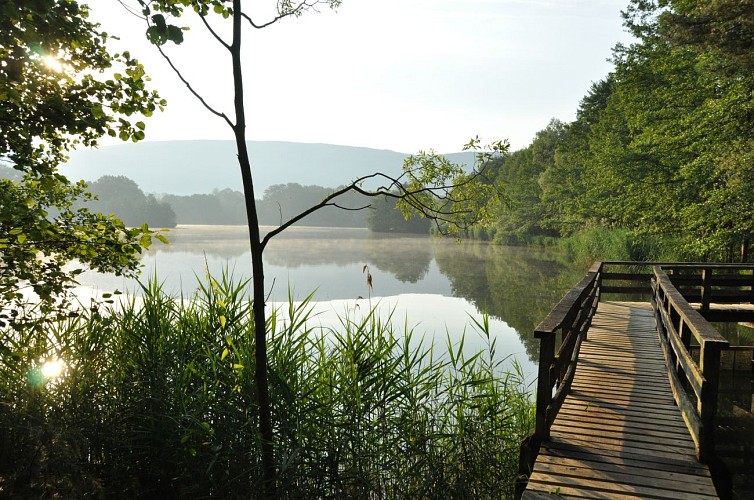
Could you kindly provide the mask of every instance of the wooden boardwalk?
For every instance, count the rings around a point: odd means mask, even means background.
[[[573,384],[551,429],[551,438],[542,445],[523,498],[553,498],[552,494],[574,498],[637,498],[708,499],[717,497],[708,468],[696,460],[694,443],[674,401],[650,303],[600,302],[586,340],[582,344]]]

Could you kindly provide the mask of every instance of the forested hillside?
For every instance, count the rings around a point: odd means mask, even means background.
[[[593,85],[579,105],[576,120],[568,124],[555,120],[539,133],[529,147],[513,153],[495,165],[495,180],[505,186],[509,202],[487,234],[502,242],[525,242],[541,236],[566,236],[595,229],[622,232],[628,239],[635,257],[653,258],[660,251],[691,259],[748,260],[748,246],[754,227],[754,2],[726,0],[715,2],[634,2],[625,13],[625,24],[637,38],[636,44],[614,48],[615,71]]]

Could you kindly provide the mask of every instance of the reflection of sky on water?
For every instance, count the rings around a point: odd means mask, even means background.
[[[369,293],[363,269],[364,261],[344,264],[323,264],[307,266],[300,265],[294,268],[272,264],[267,261],[265,267],[265,283],[271,300],[287,300],[289,285],[295,299],[302,299],[314,291],[317,300],[355,299],[360,296],[367,297]],[[159,251],[142,259],[144,266],[141,277],[144,282],[156,273],[168,292],[176,294],[180,292],[189,293],[197,288],[197,277],[203,279],[206,267],[213,276],[219,277],[227,266],[237,279],[248,279],[250,275],[250,254],[245,255],[233,261],[211,256],[198,253],[181,252],[165,253]],[[400,281],[394,274],[381,271],[370,263],[370,271],[373,277],[372,296],[388,296],[404,293],[418,293],[452,295],[449,280],[441,273],[433,260],[423,278],[413,283]],[[138,291],[137,281],[87,271],[78,279],[81,285],[104,291],[115,288],[125,291]]]
[[[294,228],[272,240],[265,251],[265,283],[271,300],[287,300],[289,285],[296,300],[316,291],[316,300],[354,299],[368,294],[365,276],[362,271],[364,264],[368,264],[373,278],[373,295],[388,296],[404,293],[416,293],[452,295],[449,281],[439,270],[433,258],[433,244],[455,245],[452,241],[432,241],[427,237],[373,237],[364,229]],[[237,226],[180,226],[168,234],[172,244],[165,246],[157,244],[142,258],[143,268],[141,277],[143,281],[156,274],[170,293],[191,293],[196,287],[196,276],[203,279],[206,268],[217,277],[228,267],[237,279],[250,278],[250,255],[245,228]],[[139,291],[136,281],[90,272],[86,272],[79,278],[81,285],[103,291],[115,288],[122,290]]]
[[[536,355],[537,344],[530,333],[576,279],[562,273],[569,268],[550,255],[526,249],[492,246],[479,242],[469,242],[459,245],[452,239],[439,239],[422,236],[398,236],[372,235],[366,229],[314,228],[294,227],[272,240],[265,251],[265,282],[270,302],[286,302],[290,286],[294,300],[302,300],[312,292],[319,308],[325,308],[318,317],[337,323],[337,314],[359,305],[360,310],[368,309],[369,292],[362,268],[367,264],[373,278],[372,303],[395,304],[394,319],[402,330],[404,320],[417,327],[416,334],[431,333],[443,347],[446,330],[455,338],[472,323],[468,314],[481,317],[479,309],[488,310],[498,344],[498,355],[514,354],[527,371],[533,369],[528,357]],[[168,234],[172,244],[165,246],[156,243],[143,259],[143,281],[156,273],[166,292],[191,296],[208,269],[217,278],[228,267],[237,280],[250,278],[250,264],[246,228],[238,226],[180,226]],[[81,295],[116,290],[139,293],[137,281],[88,272],[79,277]],[[469,335],[467,347],[482,347],[477,335]]]
[[[482,324],[482,314],[470,303],[464,299],[433,294],[403,294],[395,296],[380,298],[372,298],[371,304],[378,312],[381,319],[390,318],[395,331],[403,332],[406,325],[412,331],[415,345],[423,338],[424,348],[433,344],[437,355],[446,356],[448,337],[456,350],[463,334],[465,334],[464,351],[468,356],[488,347],[486,340],[473,324],[472,317]],[[490,336],[496,340],[496,360],[504,360],[502,367],[511,369],[514,358],[519,364],[528,381],[534,380],[536,373],[536,365],[529,359],[516,331],[503,321],[489,318]],[[308,323],[309,327],[339,328],[342,318],[346,317],[358,321],[369,311],[369,300],[336,300],[315,302],[312,307],[312,316]]]

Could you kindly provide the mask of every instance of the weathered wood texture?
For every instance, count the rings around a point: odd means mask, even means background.
[[[599,304],[586,340],[582,343],[578,365],[571,389],[552,427],[549,440],[543,442],[523,498],[527,499],[542,498],[551,494],[576,498],[670,498],[674,499],[717,498],[708,468],[696,460],[694,443],[674,401],[662,352],[659,345],[653,312],[649,303],[604,302]]]

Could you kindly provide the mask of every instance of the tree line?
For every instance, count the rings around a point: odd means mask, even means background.
[[[79,205],[98,213],[115,214],[128,226],[136,227],[145,223],[153,227],[171,228],[178,224],[219,225],[246,225],[246,216],[243,193],[228,188],[203,194],[181,195],[168,194],[157,197],[152,194],[145,194],[134,181],[124,176],[114,176],[106,175],[88,184],[88,191],[94,195],[93,199],[79,200]],[[414,216],[407,220],[396,206],[396,200],[385,196],[369,197],[354,192],[344,195],[339,207],[325,207],[300,221],[300,225],[326,227],[365,227],[374,232],[429,233],[430,220]],[[258,200],[260,224],[276,226],[330,195],[335,189],[314,185],[304,186],[298,183],[275,184],[265,190],[262,199]],[[15,170],[0,171],[0,175],[12,176]]]
[[[528,146],[498,161],[494,166],[494,182],[504,187],[507,199],[482,235],[506,243],[529,242],[538,238],[568,236],[596,229],[621,232],[633,241],[634,257],[655,258],[660,254],[692,260],[749,260],[749,243],[754,232],[754,50],[754,1],[722,0],[718,2],[634,1],[624,13],[625,25],[636,38],[635,43],[614,47],[615,70],[592,86],[579,104],[576,119],[568,124],[554,119]]]

